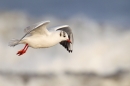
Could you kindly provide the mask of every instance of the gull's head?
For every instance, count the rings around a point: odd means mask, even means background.
[[[69,40],[68,34],[64,31],[59,31],[59,36],[61,40],[62,41],[66,41],[70,43],[72,42]]]

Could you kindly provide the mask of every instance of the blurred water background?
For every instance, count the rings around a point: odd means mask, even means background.
[[[26,0],[28,1],[22,0],[1,0],[0,3],[0,86],[130,86],[130,24],[130,1],[128,0],[67,0]],[[35,49],[29,48],[26,54],[19,56],[16,55],[17,51],[18,51],[24,47],[24,45],[19,45],[15,47],[9,47],[8,42],[13,38],[21,38],[24,34],[24,30],[27,26],[45,20],[49,20],[51,21],[47,28],[56,27],[60,25],[68,24],[72,28],[74,35],[74,44],[73,49],[74,47],[73,53],[69,53],[59,44],[53,47],[44,49]]]

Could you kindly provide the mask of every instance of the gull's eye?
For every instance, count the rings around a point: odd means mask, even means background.
[[[63,37],[66,37],[66,35],[64,31],[63,33]]]

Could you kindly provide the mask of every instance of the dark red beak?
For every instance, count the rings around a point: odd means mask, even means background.
[[[68,38],[67,42],[72,43]]]

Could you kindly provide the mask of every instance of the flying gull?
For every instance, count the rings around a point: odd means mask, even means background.
[[[25,34],[20,40],[14,39],[11,40],[9,44],[9,46],[15,46],[19,44],[25,44],[25,47],[21,50],[17,52],[17,56],[18,54],[19,56],[25,54],[29,46],[30,47],[37,49],[38,48],[48,48],[53,46],[59,43],[65,48],[66,48],[67,51],[72,53],[73,49],[73,42],[74,44],[73,34],[71,29],[68,25],[64,25],[57,27],[56,27],[54,31],[51,31],[47,30],[46,26],[48,25],[50,21],[42,21],[42,22],[34,24],[35,25],[28,26],[28,27],[24,29],[25,33]]]

